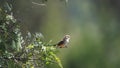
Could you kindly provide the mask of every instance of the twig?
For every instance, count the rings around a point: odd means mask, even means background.
[[[42,4],[34,2],[32,2],[33,4],[41,6],[48,6],[46,4]]]

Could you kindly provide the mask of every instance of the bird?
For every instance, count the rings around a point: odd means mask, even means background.
[[[70,39],[70,35],[65,35],[62,40],[57,43],[56,46],[58,48],[67,48],[67,44],[68,44]]]

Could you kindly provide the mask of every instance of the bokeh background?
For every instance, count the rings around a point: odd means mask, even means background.
[[[14,1],[14,15],[21,24],[21,28],[24,36],[26,33],[27,35],[26,31],[30,31],[31,33],[40,32],[44,35],[44,40],[47,42],[51,40],[52,40],[52,44],[53,44],[59,41],[63,36],[67,34],[71,35],[71,39],[68,48],[59,49],[59,51],[58,55],[61,59],[64,68],[120,68],[120,20],[120,13],[119,15],[120,9],[120,1],[118,0],[68,0],[67,4],[64,0],[52,0],[44,1],[44,6],[39,5],[41,2],[41,0],[18,0]],[[58,66],[53,64],[48,67],[49,68],[59,68]]]

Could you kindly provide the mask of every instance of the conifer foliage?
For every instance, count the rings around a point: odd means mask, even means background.
[[[0,68],[38,68],[36,67],[40,68],[44,68],[49,64],[56,63],[61,67],[59,68],[63,68],[60,60],[56,55],[56,52],[58,52],[56,48],[49,43],[47,43],[43,41],[41,41],[41,35],[42,37],[41,33],[30,34],[32,33],[28,32],[28,34],[24,39],[22,36],[22,31],[21,33],[19,22],[17,22],[17,21],[14,17],[14,13],[11,11],[14,9],[12,3],[13,0],[0,0]],[[27,42],[31,39],[32,37],[32,41],[29,42],[29,44],[26,44],[26,40],[27,38]]]

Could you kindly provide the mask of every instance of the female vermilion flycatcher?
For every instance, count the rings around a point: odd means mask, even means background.
[[[70,39],[70,35],[65,35],[63,39],[55,45],[57,46],[55,47],[63,48],[67,48],[67,44],[68,44]]]

